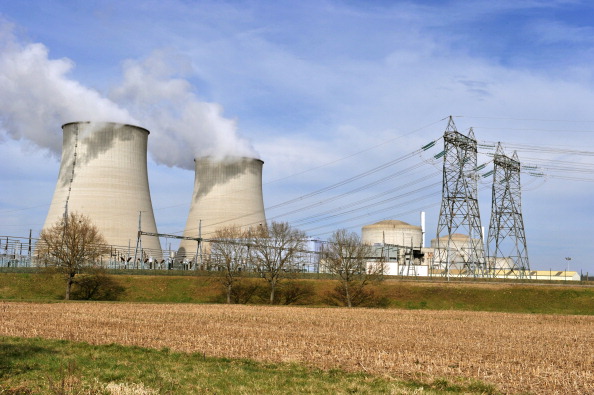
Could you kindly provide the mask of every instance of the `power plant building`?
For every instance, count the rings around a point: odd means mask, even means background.
[[[81,122],[63,124],[63,144],[60,169],[51,205],[43,229],[49,228],[64,217],[65,212],[76,212],[89,217],[93,224],[97,226],[109,245],[128,250],[129,244],[134,248],[136,244],[140,212],[143,231],[157,233],[149,188],[147,169],[147,143],[149,131],[143,128],[131,125],[115,123]],[[159,258],[162,254],[159,239],[152,236],[143,236],[142,241],[143,256]]]
[[[431,248],[435,249],[433,263],[435,268],[447,269],[447,267],[455,269],[463,269],[468,263],[471,258],[473,249],[479,251],[484,255],[484,247],[480,238],[473,238],[471,242],[469,236],[464,234],[454,233],[449,237],[446,235],[439,238],[439,243],[437,238],[431,240]]]
[[[201,238],[210,238],[218,228],[236,226],[245,229],[256,226],[266,226],[262,189],[262,175],[263,161],[259,159],[246,157],[227,157],[219,159],[212,157],[200,157],[195,159],[195,178],[194,189],[188,217],[184,233],[184,237]],[[198,242],[191,240],[182,240],[176,258],[192,260],[198,252]]]
[[[428,269],[424,264],[424,253],[423,242],[424,234],[422,226],[417,226],[398,220],[384,220],[373,224],[367,225],[362,227],[362,242],[373,246],[373,259],[380,259],[384,262],[385,268],[384,273],[390,275],[426,275]]]
[[[422,228],[418,226],[415,226],[399,220],[384,220],[373,224],[362,227],[362,242],[370,244],[382,243],[400,246],[406,246],[415,249],[420,249],[422,246]]]

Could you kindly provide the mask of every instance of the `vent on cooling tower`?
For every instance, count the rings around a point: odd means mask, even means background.
[[[263,160],[245,157],[228,157],[221,159],[217,159],[210,157],[195,158],[195,181],[193,195],[184,235],[188,237],[199,237],[199,227],[203,238],[210,238],[218,227],[237,226],[247,228],[266,224],[262,192],[262,174]],[[189,240],[182,240],[177,255],[179,259],[191,259],[197,254],[197,242]]]
[[[63,146],[59,174],[51,206],[43,228],[51,227],[63,217],[66,205],[69,212],[75,212],[86,215],[98,228],[110,245],[121,247],[136,246],[139,212],[142,212],[142,231],[157,233],[149,189],[147,169],[147,142],[149,131],[140,127],[115,123],[74,122],[63,125]],[[161,257],[161,249],[158,237],[142,236],[142,247],[147,256]]]

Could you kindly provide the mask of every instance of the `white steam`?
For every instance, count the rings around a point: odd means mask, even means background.
[[[143,126],[152,131],[149,141],[153,158],[158,162],[171,166],[178,166],[189,169],[194,169],[193,159],[198,156],[213,156],[217,157],[234,156],[257,156],[249,142],[238,135],[235,121],[222,117],[222,108],[219,104],[200,101],[193,92],[191,84],[185,79],[177,77],[191,70],[190,61],[168,51],[156,51],[142,62],[130,60],[124,64],[124,81],[111,93],[111,98],[125,107],[138,119],[143,121]]]
[[[176,76],[189,70],[189,64],[169,53],[157,52],[142,62],[127,61],[124,66],[123,82],[112,91],[111,100],[67,77],[74,65],[69,59],[49,59],[47,48],[41,43],[22,44],[14,36],[11,25],[0,20],[0,138],[8,136],[16,140],[27,139],[57,155],[61,152],[61,125],[68,122],[87,121],[129,123],[147,128],[150,132],[149,146],[152,156],[158,163],[190,169],[194,168],[193,159],[198,156],[210,155],[219,157],[232,156],[257,156],[248,141],[238,136],[235,122],[222,116],[222,109],[218,104],[201,102],[192,91],[190,82]]]
[[[4,133],[15,139],[27,139],[39,146],[48,149],[53,153],[60,155],[62,142],[60,126],[64,123],[75,121],[108,121],[130,123],[136,123],[129,113],[95,91],[85,87],[66,76],[73,67],[73,63],[67,59],[52,60],[48,58],[48,49],[40,43],[22,45],[16,41],[9,25],[0,22],[0,127]]]

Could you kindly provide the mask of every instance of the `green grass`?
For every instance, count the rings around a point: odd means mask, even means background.
[[[536,284],[524,282],[513,284],[483,281],[474,283],[467,281],[458,282],[428,281],[405,281],[398,279],[389,279],[371,287],[383,307],[394,308],[414,309],[490,311],[528,313],[565,314],[594,314],[594,287],[575,284]],[[125,288],[125,292],[118,300],[132,302],[184,303],[218,303],[223,301],[221,284],[213,273],[202,273],[194,276],[152,275],[114,275],[114,279]],[[62,278],[46,274],[28,272],[26,273],[0,273],[0,299],[47,301],[64,299],[64,282]],[[324,296],[337,285],[334,280],[312,278],[296,280],[311,283],[316,294],[308,300],[307,304],[315,306],[325,306],[327,302]],[[255,278],[248,278],[243,281],[257,282],[262,280]]]
[[[49,275],[38,273],[0,273],[0,298],[7,299],[28,299],[35,300],[39,299],[52,300],[58,300],[63,299],[65,290],[65,283],[62,277]]]
[[[95,346],[83,343],[35,338],[28,339],[7,337],[0,337],[0,394],[107,394],[110,387],[119,387],[122,393],[190,394],[196,393],[287,394],[299,393],[320,394],[381,394],[385,393],[402,394],[422,393],[427,394],[465,393],[476,394],[496,394],[495,388],[487,384],[461,379],[454,383],[441,379],[428,383],[417,381],[403,381],[360,373],[349,373],[337,370],[326,371],[310,368],[297,364],[269,364],[250,361],[207,357],[197,353],[190,354],[173,352],[167,349],[158,350],[116,345]]]
[[[400,286],[392,284],[383,284],[383,292],[390,301],[390,306],[411,309],[425,309],[442,310],[446,309],[461,310],[509,312],[524,313],[557,314],[594,314],[594,288],[574,286],[544,285],[514,284],[515,285],[497,284],[490,285],[484,284],[467,284],[463,283],[445,284],[430,283],[419,285],[412,283],[407,283]]]
[[[116,276],[117,281],[126,288],[126,292],[121,299],[125,301],[146,302],[191,303],[206,303],[213,302],[219,293],[218,284],[217,280],[209,276],[197,276],[193,277],[183,276],[141,276],[123,275],[121,276]]]

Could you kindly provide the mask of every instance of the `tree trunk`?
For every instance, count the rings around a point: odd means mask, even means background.
[[[274,300],[276,284],[272,283],[271,284],[271,288],[269,304],[271,305],[274,304]]]
[[[227,287],[227,304],[231,304],[231,296],[232,286],[230,285],[228,286]]]
[[[350,293],[348,282],[346,282],[345,285],[345,296],[347,304],[347,307],[350,308],[352,307],[352,305]]]
[[[65,300],[70,300],[70,298],[71,288],[74,281],[74,274],[70,273],[68,276],[66,288],[66,291]]]

